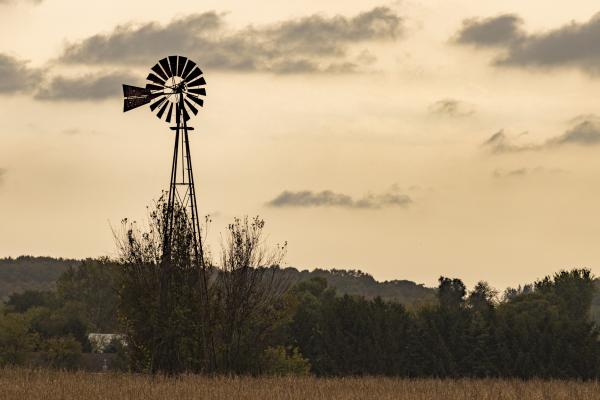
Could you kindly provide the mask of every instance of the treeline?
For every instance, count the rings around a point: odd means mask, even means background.
[[[54,284],[55,290],[28,290],[10,295],[8,301],[0,307],[0,365],[20,365],[29,363],[32,354],[36,355],[35,359],[46,365],[61,368],[79,368],[82,352],[92,352],[92,346],[88,339],[88,334],[94,332],[118,332],[121,328],[118,321],[116,304],[118,300],[116,290],[117,265],[106,260],[88,260],[67,267]],[[115,352],[117,347],[122,348],[115,342],[111,348]]]
[[[363,296],[367,298],[380,297],[385,300],[394,301],[407,305],[418,305],[430,302],[435,300],[435,290],[408,280],[396,280],[380,282],[376,280],[369,274],[358,270],[326,269],[301,270],[291,267],[281,269],[279,272],[286,276],[293,284],[316,277],[324,278],[330,286],[336,288],[337,293]],[[15,258],[0,258],[0,301],[7,301],[10,295],[14,293],[19,293],[29,290],[46,291],[55,289],[58,278],[70,268],[82,264],[83,260],[79,260],[45,257],[22,256]]]
[[[227,371],[239,373],[312,373],[322,376],[375,375],[419,377],[515,377],[600,378],[600,346],[597,327],[589,320],[589,311],[594,295],[594,282],[588,270],[563,271],[520,289],[507,290],[501,297],[485,283],[479,283],[469,292],[459,279],[440,278],[434,302],[410,309],[396,302],[347,294],[341,295],[321,277],[314,277],[293,285],[264,312],[245,321],[243,326],[237,328],[236,347],[229,348]],[[76,368],[80,352],[92,350],[87,337],[88,332],[126,332],[119,315],[118,286],[122,267],[108,260],[88,260],[65,271],[58,280],[55,291],[29,291],[12,295],[0,313],[0,364],[16,364],[25,362],[26,355],[32,352],[43,354],[52,366]],[[124,369],[143,370],[143,365],[133,363],[126,349],[115,342],[110,351],[121,352]],[[225,353],[219,353],[220,360],[225,360]],[[141,318],[152,318],[142,312]]]
[[[6,300],[9,295],[27,290],[51,290],[55,288],[55,283],[59,276],[69,268],[80,264],[81,261],[69,259],[46,257],[20,256],[16,258],[0,258],[0,301]]]
[[[594,292],[594,285],[588,270],[563,271],[537,282],[526,290],[508,291],[502,302],[495,301],[495,291],[484,283],[479,283],[469,294],[461,281],[457,279],[440,278],[437,294],[438,304],[426,306],[414,312],[408,312],[402,305],[350,296],[338,296],[321,280],[313,280],[298,285],[294,290],[300,301],[290,327],[290,344],[298,346],[302,354],[309,359],[314,373],[321,375],[384,375],[418,377],[493,377],[596,378],[600,376],[600,346],[597,327],[590,321],[588,311]]]

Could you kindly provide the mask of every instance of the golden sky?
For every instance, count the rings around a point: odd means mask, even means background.
[[[145,107],[123,115],[120,83],[143,86],[150,67],[159,59],[172,54],[187,55],[202,67],[208,84],[205,108],[190,122],[196,129],[191,139],[200,213],[213,215],[208,234],[213,251],[218,251],[219,234],[234,216],[259,214],[266,219],[270,242],[289,241],[287,264],[299,268],[356,268],[369,272],[378,279],[408,279],[433,286],[440,275],[462,278],[470,286],[482,279],[499,288],[528,282],[564,268],[587,267],[599,273],[600,135],[600,22],[598,2],[494,1],[278,1],[150,1],[0,0],[0,256],[28,254],[73,257],[113,255],[115,247],[111,229],[124,217],[144,221],[147,206],[168,186],[173,133]]]

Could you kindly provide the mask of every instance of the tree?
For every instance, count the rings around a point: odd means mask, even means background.
[[[215,287],[218,332],[216,339],[222,351],[219,358],[219,368],[224,371],[246,372],[252,369],[252,365],[268,345],[269,337],[277,326],[279,320],[285,317],[282,301],[283,296],[290,283],[279,273],[279,266],[285,254],[286,244],[269,249],[263,242],[264,221],[256,217],[251,220],[247,218],[241,219],[237,218],[228,227],[227,233],[222,245],[221,263]]]
[[[195,372],[255,372],[258,367],[256,362],[268,347],[282,343],[273,343],[274,336],[289,315],[283,296],[288,286],[284,275],[279,274],[279,264],[285,252],[286,244],[270,249],[263,243],[264,220],[236,219],[229,227],[223,243],[220,265],[216,265],[202,250],[196,247],[194,232],[184,207],[175,204],[170,253],[163,255],[164,225],[167,215],[166,203],[163,197],[150,214],[150,228],[143,233],[135,224],[124,222],[124,231],[118,241],[120,250],[118,291],[119,295],[119,311],[126,334],[132,369],[137,370],[174,374],[186,371]]]
[[[495,299],[498,294],[496,290],[489,286],[488,282],[480,281],[475,287],[469,294],[467,301],[468,305],[475,311],[483,314],[487,314],[494,309],[494,303]]]
[[[501,367],[504,375],[527,378],[532,377],[587,378],[597,377],[600,372],[600,351],[598,330],[589,319],[588,312],[592,300],[594,285],[590,270],[563,271],[536,282],[532,293],[520,295],[510,301],[500,304],[497,311],[497,340],[501,348]]]
[[[90,351],[91,347],[87,337],[88,329],[86,322],[81,316],[83,312],[80,304],[70,303],[60,308],[54,309],[43,307],[36,307],[29,309],[25,315],[28,325],[29,332],[30,332],[40,339],[41,343],[52,338],[69,337],[79,342],[83,350]],[[39,342],[35,349],[39,350],[40,344]]]
[[[71,337],[60,337],[48,339],[44,344],[43,359],[51,367],[63,369],[75,369],[79,367],[82,351],[80,342]]]
[[[6,303],[10,310],[19,313],[23,313],[33,307],[56,307],[58,304],[58,300],[55,293],[50,291],[45,291],[27,290],[21,293],[14,293],[10,295],[7,303]]]
[[[441,306],[446,309],[455,309],[461,307],[464,303],[464,298],[466,294],[466,287],[460,279],[450,279],[443,276],[439,278],[438,295],[438,299]]]
[[[11,313],[5,314],[0,309],[0,366],[22,364],[25,360],[27,353],[33,349],[34,341],[34,337],[29,333],[26,319],[23,315]]]
[[[284,346],[278,346],[274,347],[269,347],[264,350],[260,362],[262,365],[261,374],[281,376],[290,375],[308,375],[310,371],[310,363],[300,353],[297,348],[286,349]]]
[[[113,333],[119,331],[118,322],[116,317],[118,300],[117,287],[118,275],[120,271],[117,264],[106,258],[101,258],[96,260],[89,259],[76,266],[70,266],[59,278],[57,282],[57,295],[62,303],[77,303],[82,305],[83,316],[91,332],[104,333]]]
[[[409,365],[406,345],[409,339],[409,332],[412,321],[409,315],[401,304],[383,301],[380,297],[370,300],[363,297],[345,295],[338,298],[334,289],[328,288],[325,280],[321,278],[314,278],[309,281],[298,284],[291,292],[297,299],[297,306],[290,328],[291,344],[298,347],[302,355],[309,360],[312,372],[318,375],[388,375],[405,374]]]
[[[169,255],[161,253],[165,234],[164,229],[168,211],[164,195],[151,212],[148,231],[143,232],[133,223],[123,220],[124,234],[116,235],[120,252],[119,265],[121,270],[118,283],[119,311],[127,339],[131,367],[136,370],[173,374],[188,371],[208,370],[212,367],[208,343],[210,325],[208,321],[209,306],[205,301],[208,288],[203,286],[206,272],[203,260],[199,260],[193,230],[185,209],[177,202],[173,211],[173,230]]]

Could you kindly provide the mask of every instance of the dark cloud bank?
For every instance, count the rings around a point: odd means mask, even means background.
[[[348,195],[325,190],[320,192],[306,191],[284,191],[272,200],[267,203],[268,206],[281,208],[286,207],[337,207],[355,209],[378,209],[390,207],[405,207],[411,204],[412,200],[409,196],[391,191],[384,193],[375,195],[371,194],[366,195],[359,199],[355,199]]]
[[[589,21],[581,23],[573,22],[558,28],[538,33],[528,33],[523,28],[523,21],[518,15],[507,14],[484,19],[470,19],[463,21],[463,25],[454,38],[456,43],[484,48],[496,48],[502,51],[495,61],[495,65],[506,66],[533,67],[574,67],[579,68],[594,76],[600,74],[600,14],[596,14]]]
[[[0,53],[0,94],[8,95],[19,94],[33,94],[34,98],[41,100],[99,100],[120,95],[120,84],[128,82],[134,82],[140,79],[127,72],[121,71],[110,71],[73,77],[55,76],[50,78],[43,73],[41,69],[29,68],[27,62],[8,55]]]
[[[85,75],[77,77],[66,77],[60,76],[52,78],[48,83],[39,88],[34,97],[40,100],[50,100],[54,101],[63,100],[101,100],[106,98],[113,97],[120,94],[119,89],[122,83],[134,82],[139,79],[131,74],[126,72],[107,72],[96,75]]]
[[[348,48],[352,45],[370,41],[391,41],[401,36],[403,29],[402,18],[388,7],[378,7],[351,17],[337,16],[329,18],[318,15],[314,15],[259,27],[249,26],[239,30],[228,29],[222,14],[208,12],[174,20],[165,26],[154,22],[138,25],[117,26],[112,33],[96,35],[67,47],[59,60],[66,63],[126,65],[147,65],[149,61],[173,53],[181,53],[193,59],[202,60],[202,65],[208,68],[224,70],[263,71],[279,73],[330,72],[349,72],[357,69],[359,60],[348,57]]]
[[[12,94],[32,91],[39,82],[42,75],[40,71],[28,67],[27,62],[5,54],[0,54],[0,94]]]
[[[356,72],[363,66],[373,62],[372,56],[366,59],[364,51],[356,57],[349,56],[349,48],[358,44],[376,41],[394,41],[403,34],[403,19],[388,7],[378,7],[351,17],[337,16],[327,18],[319,14],[258,27],[250,26],[237,30],[228,28],[222,14],[208,12],[177,19],[166,25],[151,22],[141,25],[129,25],[117,26],[111,33],[94,35],[78,43],[68,45],[59,59],[59,63],[92,66],[105,66],[105,72],[76,76],[51,76],[38,70],[28,68],[26,62],[0,53],[0,94],[31,93],[36,99],[49,101],[70,100],[99,100],[118,95],[122,83],[138,81],[126,69],[137,66],[148,67],[160,57],[176,53],[183,54],[201,62],[204,67],[220,70],[256,72],[268,72],[280,74],[305,73],[339,73]]]
[[[534,151],[562,147],[566,145],[590,146],[600,144],[600,117],[592,115],[585,115],[576,118],[571,121],[571,128],[567,129],[564,134],[549,139],[543,143],[531,144],[522,144],[514,138],[510,137],[502,130],[493,135],[483,143],[483,146],[494,153],[506,153],[528,151]]]

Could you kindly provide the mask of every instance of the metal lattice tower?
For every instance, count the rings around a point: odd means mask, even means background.
[[[152,67],[150,73],[147,77],[148,82],[144,88],[127,85],[123,85],[124,99],[124,113],[149,103],[151,111],[156,112],[157,117],[169,123],[174,119],[176,126],[169,128],[175,131],[175,137],[167,206],[167,214],[165,220],[163,243],[163,257],[170,257],[173,234],[174,214],[176,205],[183,207],[186,211],[193,229],[196,260],[203,260],[200,226],[189,142],[189,132],[194,129],[188,126],[187,122],[190,118],[190,110],[195,116],[198,112],[198,107],[203,107],[206,83],[201,70],[194,62],[185,57],[179,56],[170,56],[160,60],[157,64]]]

